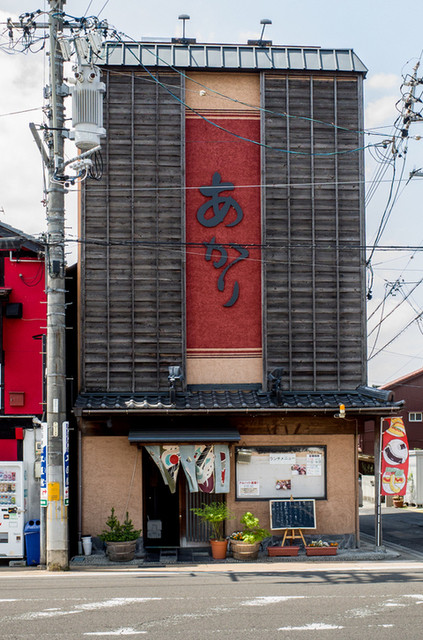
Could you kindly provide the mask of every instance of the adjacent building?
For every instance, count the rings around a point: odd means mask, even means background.
[[[423,449],[423,369],[419,369],[380,387],[381,390],[391,389],[395,394],[395,397],[403,401],[403,406],[401,410],[401,415],[403,419],[410,449]],[[364,454],[373,455],[374,437],[374,423],[370,422],[365,424],[365,430],[362,436],[361,448]]]
[[[46,311],[44,245],[33,237],[2,222],[0,226],[0,430],[0,462],[26,462],[27,484],[26,519],[40,518],[39,490],[40,464],[40,431],[33,419],[41,420],[44,412],[44,388]],[[9,496],[3,491],[2,502],[7,505]],[[4,524],[2,513],[0,522]]]
[[[366,386],[365,269],[363,131],[363,82],[367,69],[353,51],[295,47],[153,42],[106,44],[102,69],[106,137],[102,150],[104,174],[101,181],[85,181],[81,196],[79,283],[79,393],[74,406],[79,436],[79,534],[99,534],[113,505],[120,519],[128,511],[136,526],[142,528],[145,546],[187,546],[205,543],[207,537],[190,510],[207,500],[226,499],[236,517],[227,526],[227,534],[239,527],[239,516],[250,509],[269,527],[269,501],[293,497],[316,499],[317,534],[343,534],[358,541],[358,437],[366,419],[398,411],[391,392]]]

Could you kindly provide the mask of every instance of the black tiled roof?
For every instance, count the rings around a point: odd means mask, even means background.
[[[339,405],[344,403],[346,410],[359,413],[372,413],[395,412],[401,408],[403,402],[393,402],[393,393],[367,387],[359,387],[355,390],[347,391],[306,392],[282,391],[279,401],[273,392],[252,390],[229,389],[185,391],[178,391],[175,396],[175,401],[171,402],[169,392],[112,393],[81,393],[75,402],[74,411],[77,416],[86,413],[122,412],[131,414],[148,412],[161,413],[222,411],[228,412],[267,411],[297,412],[301,411],[332,412],[339,410]]]

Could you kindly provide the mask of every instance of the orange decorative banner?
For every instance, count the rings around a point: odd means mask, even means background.
[[[389,423],[388,429],[383,433],[382,440],[381,463],[381,495],[400,495],[404,496],[406,492],[409,462],[409,453],[408,442],[402,418],[391,418],[383,420]]]

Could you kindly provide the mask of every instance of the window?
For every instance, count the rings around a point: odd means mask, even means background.
[[[236,447],[236,500],[282,499],[291,497],[298,498],[326,498],[326,446],[294,446],[274,447]]]
[[[423,420],[423,413],[421,412],[410,412],[408,416],[409,421],[412,422],[422,422]]]

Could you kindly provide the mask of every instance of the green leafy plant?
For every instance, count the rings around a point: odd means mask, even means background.
[[[135,540],[140,536],[141,531],[134,528],[132,521],[129,517],[128,512],[126,512],[126,516],[124,522],[120,523],[116,516],[114,507],[112,507],[111,514],[106,522],[106,526],[109,527],[109,530],[103,530],[99,537],[105,542],[123,542]]]
[[[266,537],[270,536],[270,532],[266,529],[259,527],[259,519],[250,512],[246,512],[242,517],[240,521],[243,526],[242,535],[242,541],[249,544],[253,544],[261,541]]]
[[[213,533],[211,538],[217,540],[224,540],[223,531],[223,523],[224,521],[233,517],[225,502],[212,502],[208,504],[203,503],[202,507],[193,508],[190,510],[203,521],[208,523],[212,529]]]

